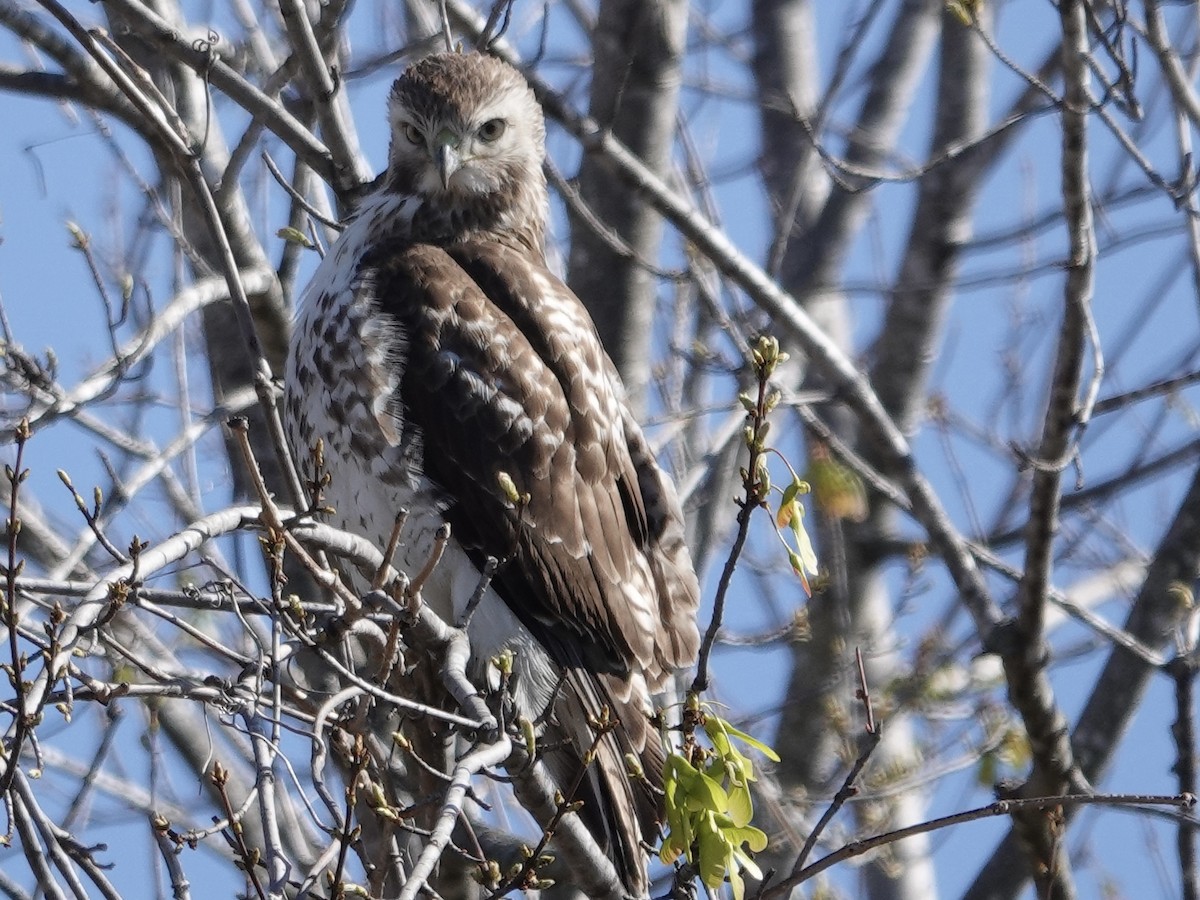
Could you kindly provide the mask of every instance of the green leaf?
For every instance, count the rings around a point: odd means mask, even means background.
[[[995,753],[989,752],[982,755],[977,769],[976,780],[980,785],[989,788],[995,785],[997,778],[998,765]]]
[[[801,511],[800,515],[792,518],[789,524],[795,538],[798,551],[802,561],[804,570],[814,576],[818,574],[818,560],[810,539],[803,525],[802,507],[797,504]]]
[[[688,792],[688,808],[697,811],[704,811],[723,812],[728,808],[729,802],[728,794],[719,782],[705,773],[692,769],[693,774],[688,776],[686,783]]]
[[[673,827],[670,834],[665,839],[659,853],[660,860],[665,864],[670,865],[679,857],[687,853],[691,843],[684,840],[684,829],[677,829]],[[686,831],[690,836],[690,827]]]
[[[774,750],[769,746],[750,735],[736,728],[723,720],[721,720],[724,730],[733,737],[754,748],[773,761],[779,762],[780,758]]]
[[[740,827],[749,825],[753,816],[752,798],[748,786],[743,784],[733,789],[728,792],[729,800],[728,814],[735,825]]]
[[[502,493],[511,504],[516,505],[521,502],[521,494],[517,487],[513,478],[509,473],[502,471],[497,473],[496,477],[497,483],[500,488]]]
[[[970,27],[974,22],[983,6],[983,0],[947,0],[946,7],[965,27]]]
[[[863,481],[854,471],[831,455],[828,447],[815,443],[810,449],[810,466],[805,478],[811,483],[814,497],[819,509],[829,517],[860,522],[864,520],[869,512],[868,499]]]
[[[704,728],[706,733],[712,743],[718,757],[724,758],[735,752],[728,738],[728,724],[718,716],[709,714],[705,717]]]
[[[744,900],[745,892],[745,887],[744,882],[737,870],[736,861],[728,866],[728,879],[730,884],[733,900]]]
[[[700,877],[706,886],[715,889],[723,883],[727,870],[727,863],[731,853],[731,848],[720,828],[716,824],[713,814],[708,814],[701,820],[697,837],[698,855],[697,864]]]
[[[727,830],[726,835],[735,846],[748,845],[751,851],[760,852],[768,846],[768,838],[765,832],[753,826],[743,826]]]
[[[286,226],[277,230],[276,235],[280,238],[288,242],[297,244],[307,249],[313,249],[315,246],[309,238],[302,231],[290,226]]]
[[[797,512],[796,507],[796,500],[803,482],[793,478],[792,482],[784,489],[777,517],[777,526],[782,527],[787,526]],[[799,512],[802,516],[802,507]]]

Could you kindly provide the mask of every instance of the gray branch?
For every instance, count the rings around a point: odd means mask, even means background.
[[[650,352],[657,295],[657,279],[638,259],[657,260],[662,228],[661,216],[638,192],[613,189],[614,167],[605,153],[585,152],[577,181],[581,202],[620,236],[632,253],[621,253],[578,216],[574,221],[569,263],[569,284],[591,312],[602,340],[621,373],[635,406],[640,405],[650,377]],[[681,82],[688,12],[687,0],[602,0],[592,42],[594,61],[589,116],[637,156],[647,168],[665,179],[670,163]]]

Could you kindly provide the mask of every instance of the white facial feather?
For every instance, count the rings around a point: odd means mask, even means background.
[[[417,187],[420,193],[433,198],[443,193],[484,195],[500,190],[515,169],[523,173],[534,171],[540,166],[544,152],[535,139],[540,130],[532,119],[528,90],[507,86],[471,112],[465,120],[455,116],[427,118],[395,101],[388,110],[392,135],[393,165],[400,164],[417,173]],[[452,177],[448,188],[442,184],[437,159],[438,138],[448,131],[453,137],[462,164]],[[504,123],[502,134],[489,142],[481,131],[494,120]],[[409,134],[420,139],[414,143]]]

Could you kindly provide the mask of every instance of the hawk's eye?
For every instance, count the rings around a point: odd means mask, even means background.
[[[409,143],[416,145],[422,143],[423,137],[421,131],[414,125],[410,124],[406,124],[403,129],[404,136]]]
[[[506,121],[499,118],[495,118],[484,123],[478,130],[479,137],[484,141],[490,143],[499,139],[505,132],[507,125]]]

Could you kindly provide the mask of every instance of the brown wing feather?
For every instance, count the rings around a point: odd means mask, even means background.
[[[664,480],[618,397],[619,386],[585,312],[571,292],[523,248],[492,240],[467,242],[446,248],[424,245],[383,249],[374,280],[381,311],[397,319],[405,338],[406,361],[400,391],[403,427],[421,433],[425,474],[446,492],[446,516],[458,541],[477,555],[509,559],[494,579],[501,596],[563,665],[582,660],[597,671],[621,675],[644,670],[655,683],[667,669],[688,663],[697,591],[681,538],[666,559],[658,541],[678,530],[678,512],[659,510],[645,500],[648,487],[660,490]],[[499,486],[502,471],[531,499],[521,516]],[[683,639],[669,634],[682,625]]]

